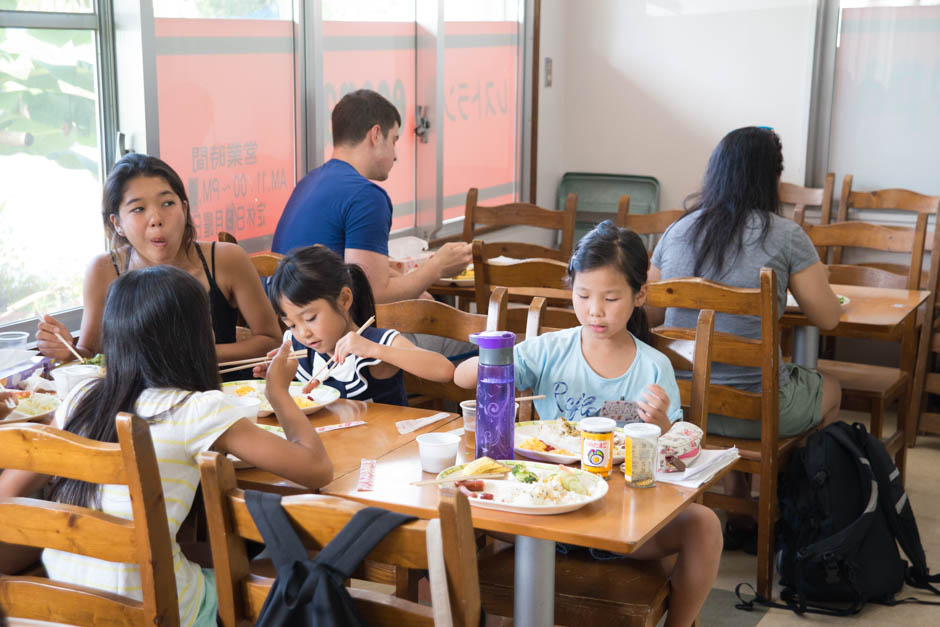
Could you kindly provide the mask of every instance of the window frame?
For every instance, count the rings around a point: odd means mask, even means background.
[[[117,124],[117,93],[112,2],[100,0],[93,3],[92,13],[74,13],[12,10],[0,10],[0,28],[12,28],[57,30],[89,30],[95,33],[98,98],[99,147],[102,176],[109,171],[116,159],[117,146],[115,141]],[[38,318],[33,317],[0,326],[0,331],[24,331],[29,333],[29,342],[34,344]],[[83,305],[55,313],[58,320],[68,328],[76,330],[80,327]],[[101,242],[105,242],[103,231]]]

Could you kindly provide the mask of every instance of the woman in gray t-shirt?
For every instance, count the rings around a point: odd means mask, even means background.
[[[651,260],[649,281],[696,276],[735,287],[758,288],[761,267],[773,268],[777,277],[779,309],[782,316],[786,300],[786,290],[790,290],[811,322],[823,329],[835,328],[840,314],[838,299],[829,287],[827,269],[820,261],[810,239],[798,224],[780,216],[778,186],[783,167],[782,150],[779,138],[771,129],[747,127],[732,131],[721,140],[709,159],[701,191],[692,197],[686,213],[662,235]],[[794,364],[781,362],[780,383],[780,437],[793,436],[837,417],[842,392],[837,380]],[[760,369],[713,364],[711,383],[728,385],[755,392],[760,392]],[[735,437],[760,438],[760,423],[721,416],[709,416],[708,432]],[[760,339],[760,320],[755,316],[716,315],[716,330]],[[698,311],[669,308],[664,315],[667,326],[694,328]],[[650,312],[653,324],[661,320],[662,313]]]

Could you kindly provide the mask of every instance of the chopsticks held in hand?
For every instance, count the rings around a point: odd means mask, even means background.
[[[320,384],[320,376],[326,369],[326,374],[324,378],[328,378],[333,369],[339,364],[331,358],[315,373],[312,376],[302,390],[304,394],[308,394]],[[356,335],[361,335],[365,329],[372,325],[375,320],[375,316],[372,316],[356,330]]]
[[[72,343],[67,341],[57,332],[53,333],[57,339],[68,348],[68,349],[80,362],[84,364],[86,360],[81,354],[77,351]]]
[[[266,356],[259,358],[251,358],[226,362],[220,363],[220,374],[223,374],[248,368],[252,368],[257,365],[269,364],[273,361],[273,357],[269,358]],[[288,358],[295,359],[301,358],[307,354],[307,348],[293,351],[288,356]]]

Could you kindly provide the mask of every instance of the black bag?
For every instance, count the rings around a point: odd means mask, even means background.
[[[356,605],[345,586],[345,582],[373,548],[393,529],[416,518],[373,507],[361,509],[313,560],[309,558],[280,503],[280,495],[246,489],[245,496],[248,509],[263,538],[277,571],[277,577],[265,601],[256,624],[260,626],[284,626],[351,627],[365,624]]]
[[[804,447],[795,451],[779,483],[778,490],[781,517],[778,526],[778,561],[784,605],[758,598],[753,601],[768,606],[788,608],[800,615],[807,612],[835,615],[856,614],[868,601],[891,605],[904,601],[938,604],[916,599],[894,599],[906,580],[910,585],[940,594],[930,583],[940,581],[940,576],[930,576],[913,513],[900,480],[900,474],[883,444],[867,433],[864,424],[837,422],[810,436]],[[897,549],[898,543],[912,563],[910,567],[901,557]],[[742,600],[739,609],[751,609],[753,604]],[[741,584],[736,591],[740,599]]]

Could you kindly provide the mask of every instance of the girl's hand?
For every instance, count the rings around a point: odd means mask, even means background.
[[[288,358],[292,348],[291,340],[286,340],[277,351],[272,363],[266,368],[266,377],[265,396],[274,406],[274,397],[290,396],[288,387],[295,376],[298,364],[297,360]]]
[[[71,334],[63,324],[48,314],[39,319],[37,333],[36,337],[37,341],[37,348],[42,355],[53,358],[57,361],[62,362],[66,362],[74,359],[74,355],[63,344],[55,335],[57,333],[68,342],[72,340]]]
[[[663,434],[669,430],[671,425],[667,415],[670,403],[668,396],[664,390],[656,384],[649,384],[643,394],[643,400],[638,400],[637,403],[639,412],[642,418],[645,422],[659,426]]]
[[[267,373],[271,365],[270,363],[263,363],[255,366],[252,370],[253,377],[258,378],[266,378]],[[266,355],[267,360],[270,361],[279,352],[280,348],[269,351]]]
[[[353,332],[349,332],[336,343],[333,355],[333,360],[339,364],[343,364],[346,357],[351,354],[362,358],[375,359],[379,359],[378,352],[379,345]]]

